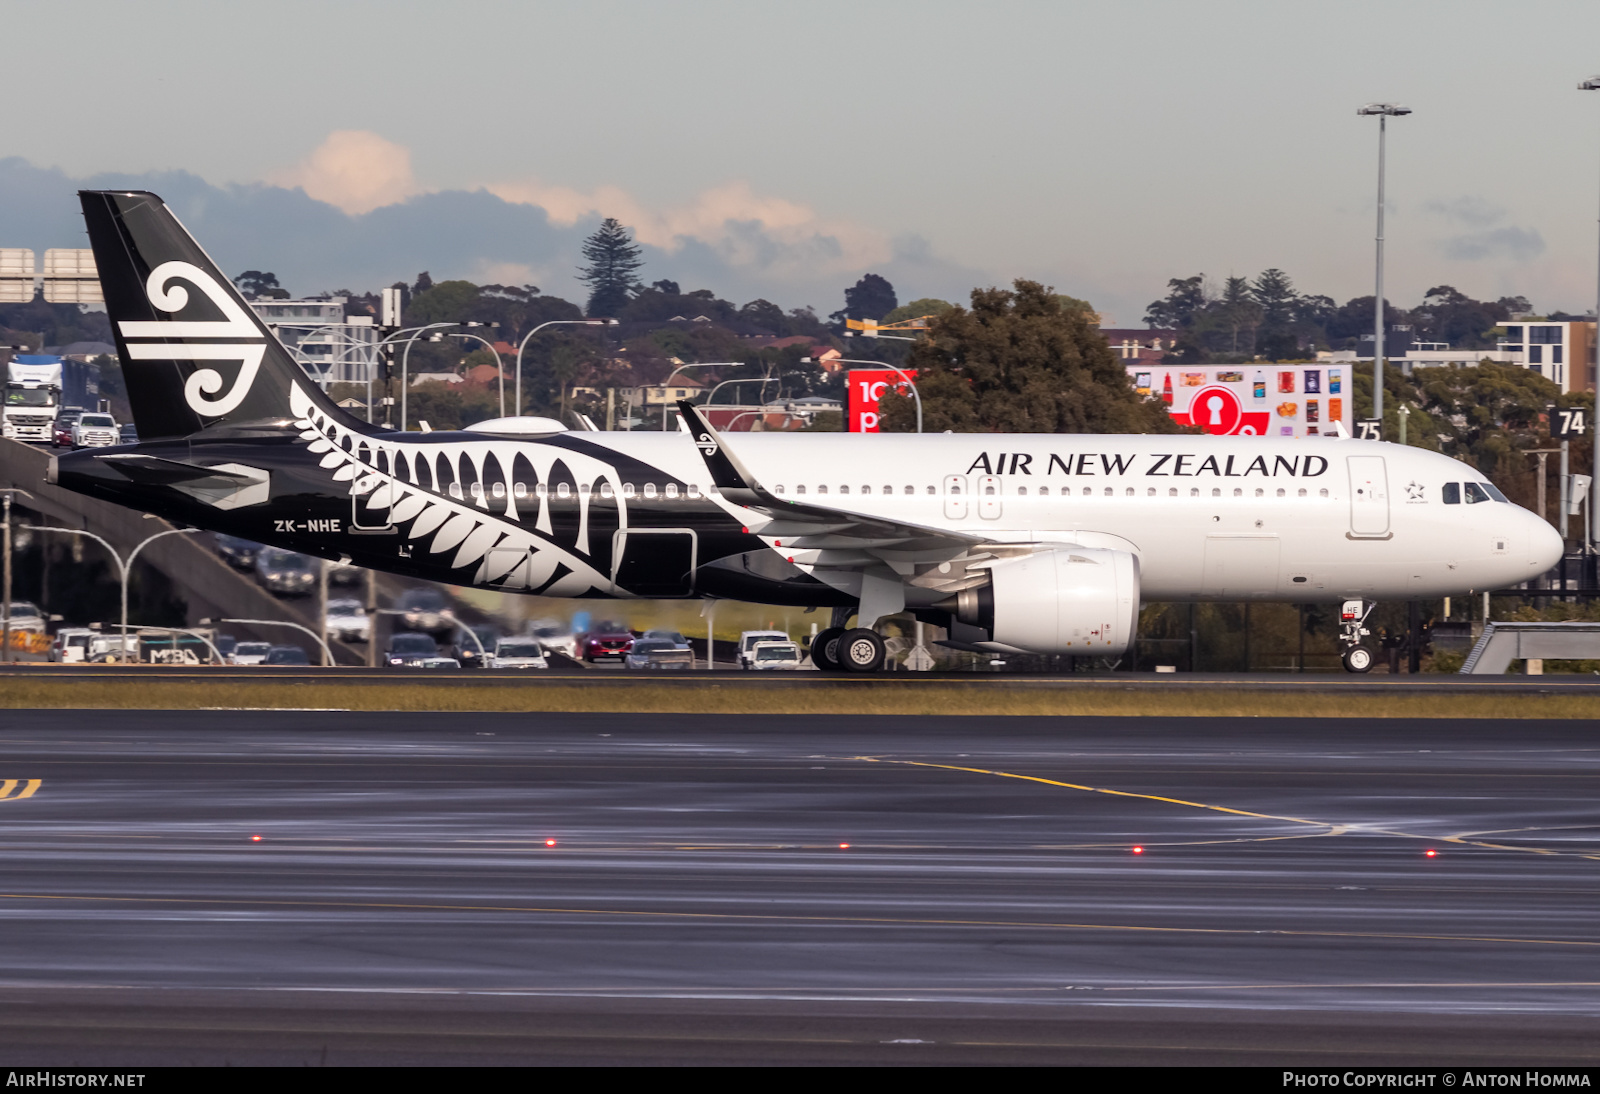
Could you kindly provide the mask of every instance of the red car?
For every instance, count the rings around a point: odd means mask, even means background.
[[[582,655],[585,661],[592,663],[603,659],[622,660],[632,651],[635,635],[623,625],[609,622],[598,625],[584,636],[582,647]]]

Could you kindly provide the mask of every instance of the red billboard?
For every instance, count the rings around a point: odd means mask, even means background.
[[[911,394],[905,377],[915,377],[915,370],[867,369],[848,372],[848,415],[847,430],[851,432],[879,433],[880,402],[885,391],[892,387],[907,395]]]

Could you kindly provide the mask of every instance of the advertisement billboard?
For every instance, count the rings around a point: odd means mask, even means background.
[[[891,369],[852,370],[848,375],[849,386],[847,432],[879,433],[880,401],[885,391],[892,387],[898,387],[905,395],[910,393],[904,377],[915,377],[915,370],[906,370],[902,373]]]
[[[1337,432],[1335,423],[1342,423],[1347,436],[1355,433],[1351,367],[1346,364],[1303,363],[1297,364],[1258,363],[1249,365],[1130,365],[1127,370],[1139,394],[1159,396],[1167,405],[1175,422],[1196,426],[1212,434],[1287,437],[1315,436]]]

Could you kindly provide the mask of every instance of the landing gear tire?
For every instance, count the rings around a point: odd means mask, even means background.
[[[849,672],[866,674],[880,671],[885,663],[886,649],[882,638],[874,631],[862,628],[846,631],[835,646],[835,658],[841,668]]]
[[[1348,672],[1360,674],[1370,671],[1374,662],[1374,656],[1371,651],[1360,645],[1348,649],[1341,655],[1342,663]]]
[[[830,627],[819,632],[812,641],[810,652],[812,661],[816,668],[823,671],[839,671],[841,667],[836,658],[839,640],[846,633],[843,627]]]

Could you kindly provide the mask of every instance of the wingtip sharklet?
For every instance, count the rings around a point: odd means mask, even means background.
[[[693,404],[687,401],[679,401],[677,405],[684,421],[688,424],[691,437],[705,462],[714,484],[731,500],[743,502],[745,497],[753,500],[768,500],[755,477],[726,445],[722,438]]]

